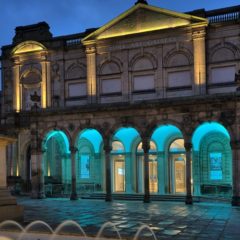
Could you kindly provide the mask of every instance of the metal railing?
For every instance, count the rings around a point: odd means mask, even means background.
[[[240,6],[236,6],[234,7],[226,8],[209,11],[206,12],[206,16],[210,23],[216,23],[232,21],[236,21],[240,20]]]

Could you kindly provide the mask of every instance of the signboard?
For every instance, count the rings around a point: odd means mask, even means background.
[[[215,153],[210,153],[210,179],[213,180],[222,180],[223,176],[222,178],[222,153],[218,153],[214,152]]]

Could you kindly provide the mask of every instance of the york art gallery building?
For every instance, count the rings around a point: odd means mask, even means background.
[[[6,173],[8,186],[23,192],[29,192],[33,198],[41,198],[45,196],[68,196],[74,199],[83,196],[98,198],[104,198],[109,202],[112,198],[141,199],[148,203],[151,199],[173,198],[191,203],[193,199],[218,198],[230,199],[233,205],[240,205],[240,94],[238,90],[240,86],[240,6],[208,11],[202,9],[186,13],[180,13],[148,5],[147,1],[138,1],[134,6],[99,29],[89,29],[82,33],[65,36],[53,37],[47,23],[43,22],[33,25],[17,27],[15,35],[11,44],[2,48],[2,77],[3,81],[1,133],[5,136],[11,136],[12,140],[6,146]]]

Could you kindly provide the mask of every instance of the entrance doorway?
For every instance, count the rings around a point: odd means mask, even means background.
[[[172,193],[175,194],[182,194],[186,193],[186,157],[184,145],[184,140],[182,139],[175,139],[170,146],[170,166],[171,170],[170,172],[171,180],[170,178]]]
[[[115,156],[114,157],[114,191],[117,192],[125,192],[125,161],[124,161],[123,157]]]

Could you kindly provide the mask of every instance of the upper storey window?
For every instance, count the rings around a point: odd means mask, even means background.
[[[100,77],[99,75],[100,81],[100,94],[103,95],[120,95],[122,94],[122,90],[121,71],[121,64],[114,61],[108,61],[104,63],[103,63],[100,70]]]
[[[132,74],[132,91],[133,93],[144,92],[154,92],[155,90],[155,73],[154,69],[155,69],[153,62],[147,57],[143,56],[141,57],[136,59],[136,60],[133,65]]]
[[[85,98],[87,95],[87,90],[86,71],[86,67],[83,65],[73,64],[68,68],[67,72],[65,85],[66,93],[67,98],[72,99],[70,98],[74,99]]]
[[[166,66],[165,71],[166,69],[167,80],[166,84],[167,90],[175,90],[180,89],[178,90],[185,89],[191,89],[192,87],[192,82],[191,59],[191,55],[186,52],[182,51],[175,51],[169,55],[166,61]]]
[[[219,44],[214,47],[210,56],[209,73],[210,71],[208,82],[209,85],[215,86],[234,84],[237,65],[237,51],[235,46],[229,43],[225,43],[223,44]]]

